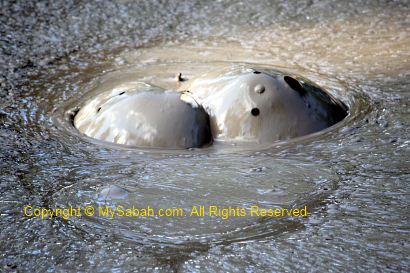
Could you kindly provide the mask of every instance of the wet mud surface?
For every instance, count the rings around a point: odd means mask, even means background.
[[[410,74],[410,5],[405,1],[302,1],[296,5],[283,1],[249,3],[238,1],[120,1],[113,3],[106,1],[1,1],[0,6],[0,254],[0,271],[11,272],[37,271],[126,272],[191,272],[328,271],[335,272],[408,271],[410,266],[409,217],[409,120]],[[178,72],[189,78],[215,67],[235,66],[242,64],[277,68],[304,76],[319,84],[349,106],[349,117],[327,130],[302,138],[261,147],[233,147],[221,151],[218,146],[199,150],[169,151],[122,148],[93,141],[80,135],[70,123],[69,111],[98,86],[111,84],[132,78],[167,88],[178,88],[175,77]],[[254,203],[264,207],[308,207],[310,214],[305,218],[200,217],[170,218],[117,218],[110,220],[99,217],[54,218],[49,220],[23,216],[22,208],[28,204],[39,207],[95,206],[102,204],[131,206],[137,204],[188,209],[194,205],[210,205],[247,207]]]

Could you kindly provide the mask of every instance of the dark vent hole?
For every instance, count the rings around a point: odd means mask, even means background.
[[[295,79],[289,76],[285,76],[284,79],[287,84],[294,90],[298,92],[298,93],[302,95],[305,94],[305,91],[302,85]]]
[[[258,108],[254,108],[251,110],[251,114],[254,116],[258,116],[260,114],[260,110]]]

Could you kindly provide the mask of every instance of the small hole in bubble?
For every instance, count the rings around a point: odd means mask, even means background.
[[[121,95],[125,94],[125,91],[124,91],[120,93],[118,94]]]
[[[97,113],[100,112],[101,108],[100,106],[97,110]]]
[[[262,72],[258,71],[253,71],[254,74],[260,74]]]
[[[260,110],[258,108],[254,108],[251,110],[251,114],[254,116],[258,116],[260,114]]]
[[[285,76],[284,79],[284,80],[290,87],[301,95],[304,95],[306,91],[305,90],[298,80],[295,79],[289,76]]]

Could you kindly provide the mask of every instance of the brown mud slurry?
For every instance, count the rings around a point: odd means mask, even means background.
[[[410,9],[408,1],[319,1],[307,1],[293,5],[288,1],[261,1],[250,3],[242,1],[135,1],[72,2],[68,1],[2,3],[0,21],[0,136],[1,173],[0,178],[0,271],[102,271],[181,272],[204,271],[287,271],[294,272],[311,270],[340,272],[405,271],[410,267],[408,234],[409,146]],[[183,82],[175,82],[175,74],[179,72],[188,80],[207,71],[241,64],[259,67],[273,67],[307,77],[347,104],[350,115],[332,128],[307,137],[260,147],[233,145],[221,150],[217,143],[200,150],[169,151],[120,148],[84,139],[70,124],[67,113],[99,86],[109,89],[129,78],[172,89],[182,88]],[[25,205],[48,209],[92,206],[96,213],[109,213],[108,208],[137,208],[141,214],[149,207],[175,216],[136,217],[76,216],[65,220],[63,214],[46,221],[22,214]],[[262,209],[307,209],[307,217],[250,216],[246,214],[254,204]],[[193,208],[201,212],[202,205],[206,214],[210,205],[216,213],[212,217],[189,215]],[[189,216],[176,216],[181,210]]]

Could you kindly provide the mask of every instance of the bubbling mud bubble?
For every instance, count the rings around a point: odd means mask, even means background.
[[[115,85],[102,92],[103,86],[96,89],[99,93],[84,103],[74,119],[74,125],[83,134],[89,137],[114,143],[140,147],[171,148],[199,148],[213,141],[269,143],[279,140],[285,140],[310,134],[327,128],[342,120],[348,113],[344,103],[333,97],[320,87],[299,76],[295,77],[273,69],[259,69],[251,68],[245,64],[236,64],[235,68],[218,71],[208,67],[211,72],[189,80],[178,87],[180,92],[162,89],[142,82],[123,82],[119,85]],[[180,72],[177,78],[182,83],[182,77]]]
[[[340,101],[332,97],[323,89],[303,78],[298,75],[299,80],[278,70],[249,68],[245,67],[236,70],[208,73],[201,77],[194,79],[182,87],[189,91],[194,100],[202,105],[210,116],[213,139],[225,141],[245,141],[259,143],[271,143],[278,140],[285,140],[306,135],[325,129],[342,120],[347,114],[347,107]]]
[[[176,92],[167,92],[142,83],[137,82],[123,85],[109,92],[103,93],[92,100],[81,109],[75,117],[74,122],[79,131],[90,137],[106,141],[132,146],[139,146],[163,148],[184,148],[201,147],[209,143],[211,139],[208,116],[202,107],[189,97],[184,100],[180,99],[180,94]]]

